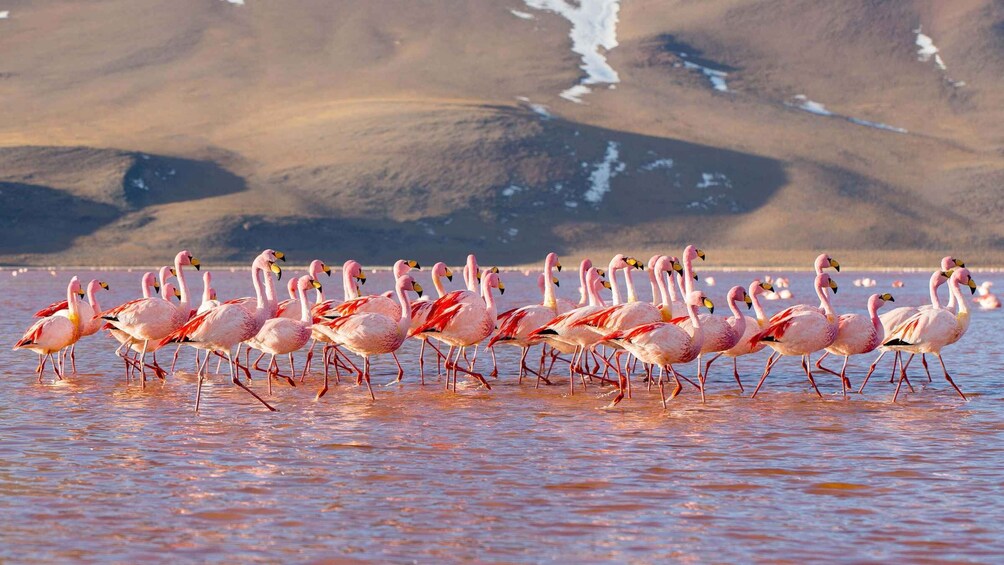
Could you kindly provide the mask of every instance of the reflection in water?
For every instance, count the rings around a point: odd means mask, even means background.
[[[658,393],[636,380],[633,398],[611,412],[598,409],[608,401],[598,386],[569,398],[562,378],[542,389],[515,385],[516,349],[499,349],[504,376],[490,392],[470,387],[454,396],[434,380],[423,389],[410,372],[404,385],[378,388],[375,404],[348,378],[315,403],[317,376],[299,387],[276,386],[273,398],[282,412],[269,415],[220,375],[207,381],[202,414],[192,412],[196,384],[187,352],[180,365],[186,372],[140,386],[127,385],[108,338],[98,335],[79,347],[80,374],[56,384],[34,382],[32,356],[3,351],[0,422],[0,560],[151,559],[170,552],[192,560],[293,559],[564,561],[620,560],[745,561],[757,559],[958,560],[994,561],[1004,552],[998,526],[1004,517],[1001,469],[1004,459],[1004,405],[1001,401],[1001,355],[992,340],[1004,327],[998,312],[974,312],[971,333],[945,357],[972,402],[964,404],[937,375],[931,384],[917,372],[918,392],[891,406],[892,384],[876,375],[865,394],[842,399],[836,378],[819,377],[824,400],[810,393],[795,361],[779,365],[777,376],[754,402],[738,392],[727,367],[715,367],[707,406],[689,388],[663,412]],[[14,279],[0,278],[0,296],[8,314],[0,323],[6,336],[20,335],[39,296],[59,296],[65,277],[32,272]],[[505,307],[534,298],[535,280],[506,273]],[[899,275],[908,285],[896,290],[897,304],[923,301],[925,276]],[[115,291],[108,305],[127,299],[137,274],[105,273]],[[868,290],[844,285],[835,307],[862,310]],[[220,296],[246,294],[244,276],[219,272]],[[714,296],[746,277],[740,273],[718,273]],[[393,380],[394,366],[388,359],[375,364],[375,383]],[[795,296],[810,297],[808,276],[792,277]],[[764,357],[742,360],[740,370],[752,380]],[[386,275],[371,278],[367,290],[388,287]],[[851,379],[860,380],[866,361],[856,363]],[[401,359],[413,360],[417,349],[409,345]],[[876,274],[881,288],[895,277]]]

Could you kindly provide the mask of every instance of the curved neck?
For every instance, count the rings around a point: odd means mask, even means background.
[[[76,292],[72,291],[72,285],[69,285],[67,291],[67,298],[68,308],[71,320],[73,321],[75,325],[79,325],[79,298]]]
[[[176,257],[175,262],[176,277],[178,282],[179,290],[181,297],[181,301],[179,305],[179,309],[184,312],[188,312],[190,304],[189,288],[185,279],[183,268],[180,262],[180,258]]]
[[[678,275],[675,271],[671,271],[667,274],[668,276],[667,287],[669,298],[671,302],[677,302],[681,300],[677,291],[677,284],[676,279]]]
[[[443,297],[446,294],[442,279],[439,275],[433,274],[432,281],[435,289],[439,298]]]
[[[143,298],[150,298],[151,296],[151,288],[149,284],[143,283],[142,288],[142,292]]]
[[[618,269],[617,264],[617,258],[611,260],[608,270],[608,275],[611,286],[612,296],[612,301],[613,305],[617,305],[621,304],[622,300],[619,287],[617,280],[617,273]]]
[[[698,305],[688,305],[687,309],[688,311],[688,315],[693,325],[694,331],[701,330],[701,325],[700,318],[698,315]]]
[[[252,268],[252,281],[256,297],[256,308],[260,310],[267,307],[263,294],[261,278],[260,278],[263,270],[259,265],[255,264]]]
[[[875,331],[876,335],[880,337],[884,335],[884,330],[880,319],[877,312],[878,310],[879,304],[877,300],[869,300],[868,309],[869,317]]]
[[[310,311],[310,307],[307,300],[306,291],[303,285],[298,283],[297,286],[297,292],[300,304],[301,312],[300,321],[305,324],[310,324],[312,320]]]
[[[689,256],[685,257],[683,266],[684,268],[683,280],[681,284],[683,288],[684,295],[688,296],[693,290],[693,273],[692,260]]]
[[[738,298],[732,295],[729,300],[729,307],[733,314],[732,327],[741,335],[744,333],[746,324],[746,319],[742,312],[737,305]]]
[[[96,285],[89,285],[88,292],[88,301],[91,306],[93,311],[96,315],[101,312],[101,309],[98,302],[96,295],[97,288],[100,288]]]
[[[659,270],[653,268],[650,272],[650,276],[655,282],[661,302],[667,316],[672,317],[672,302],[669,296],[665,278],[660,274],[653,277],[651,274]]]
[[[484,300],[491,320],[495,320],[497,316],[497,305],[493,294],[489,285],[489,277],[485,276],[482,280],[481,289],[482,297]]]
[[[624,269],[623,269],[627,294],[627,303],[637,302],[637,299],[631,275],[632,270],[630,266]]]
[[[552,271],[553,267],[550,262],[546,261],[545,263],[544,276],[544,288],[543,305],[555,311],[557,307],[556,296],[554,288]]]
[[[817,295],[820,300],[820,308],[825,312],[827,316],[832,317],[834,314],[830,301],[829,297],[824,287],[817,285],[816,288]]]
[[[411,325],[411,308],[410,301],[404,289],[402,284],[398,283],[395,289],[397,297],[401,308],[401,314],[399,322],[398,321],[400,335],[404,336],[407,335]]]
[[[750,294],[753,305],[753,307],[757,320],[763,322],[767,320],[767,317],[763,309],[759,299],[759,292],[753,292],[752,286]]]
[[[202,303],[208,303],[211,299],[211,292],[210,279],[207,273],[204,279],[204,286],[202,298]]]
[[[949,281],[950,291],[951,295],[954,297],[958,310],[957,309],[958,314],[964,314],[968,313],[968,307],[961,291],[958,281],[954,277]]]
[[[937,291],[938,287],[940,284],[940,277],[937,273],[931,278],[930,285],[930,294],[931,304],[933,308],[940,308],[940,302]],[[954,300],[954,296],[950,295]]]
[[[662,287],[657,285],[657,275],[655,265],[649,265],[648,275],[652,297],[652,305],[658,305],[660,300],[660,291]],[[662,293],[662,301],[665,302],[665,293]]]
[[[473,255],[468,257],[467,264],[465,268],[465,280],[468,290],[474,292],[478,292],[478,265]]]
[[[580,299],[579,304],[580,306],[586,304],[588,300],[591,305],[591,290],[593,289],[587,287],[587,271],[590,266],[586,260],[583,260],[580,265],[579,275],[580,283]]]

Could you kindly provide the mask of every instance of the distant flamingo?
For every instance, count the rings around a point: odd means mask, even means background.
[[[372,399],[376,400],[370,382],[370,363],[371,357],[382,354],[393,353],[403,344],[411,326],[411,305],[405,291],[415,291],[420,297],[423,291],[421,286],[410,275],[404,274],[396,279],[395,289],[400,310],[395,318],[378,313],[364,312],[343,316],[321,324],[333,334],[333,341],[362,357],[364,361],[363,378]],[[327,391],[328,383],[326,378],[324,385],[317,395],[318,400]]]
[[[161,340],[161,344],[172,343],[183,343],[202,350],[218,352],[225,352],[232,382],[247,392],[271,411],[277,410],[239,380],[233,353],[234,347],[256,336],[258,332],[267,320],[269,305],[265,297],[262,279],[270,277],[272,271],[281,276],[281,271],[274,262],[278,255],[268,249],[255,259],[251,269],[252,281],[255,290],[256,310],[250,313],[244,305],[235,301],[228,301],[215,308],[193,318]],[[197,412],[200,405],[202,385],[207,372],[210,355],[207,354],[198,371],[198,384],[195,408]]]
[[[470,362],[470,366],[466,369],[459,366],[459,358],[466,353],[467,348],[480,342],[489,336],[495,328],[497,313],[497,305],[490,289],[495,288],[504,294],[505,288],[497,273],[490,272],[481,278],[481,295],[469,290],[451,292],[435,301],[427,323],[413,331],[412,335],[419,333],[430,333],[431,337],[450,345],[445,368],[452,373],[454,392],[456,388],[456,371],[463,372],[477,379],[487,390],[492,388],[481,374],[473,371],[474,360]],[[476,280],[477,273],[471,273],[472,280]],[[452,357],[456,350],[456,359]],[[447,388],[450,379],[448,373]]]
[[[201,303],[196,312],[196,314],[201,314],[215,307],[220,305],[216,291],[211,285],[212,275],[208,271],[203,274],[203,294]]]
[[[79,300],[84,294],[77,277],[73,277],[67,287],[67,315],[51,315],[36,321],[14,345],[13,350],[27,349],[36,353],[40,357],[36,370],[40,383],[46,359],[50,361],[57,379],[61,380],[64,372],[62,365],[52,355],[67,347],[72,346],[81,337],[81,324]]]
[[[838,286],[827,274],[823,273],[816,276],[814,286],[820,301],[820,308],[809,307],[798,309],[792,308],[772,317],[767,327],[750,340],[751,345],[766,341],[775,351],[768,359],[764,372],[752,396],[755,397],[773,367],[782,356],[801,356],[802,366],[813,389],[821,397],[811,373],[810,355],[831,345],[837,336],[838,328],[838,319],[832,307],[827,292],[827,288],[836,293]]]
[[[673,398],[683,389],[673,365],[692,362],[700,353],[704,337],[701,321],[697,314],[698,307],[703,305],[713,312],[715,304],[700,291],[693,291],[688,294],[687,311],[691,323],[687,329],[678,324],[670,322],[656,322],[614,332],[605,336],[603,340],[617,343],[644,363],[659,367],[663,373],[672,374],[676,381],[676,387],[669,397]],[[613,407],[623,399],[627,385],[626,376],[622,374],[618,394],[607,407]],[[659,383],[663,406],[667,406],[663,380],[660,376]]]
[[[872,352],[882,343],[885,333],[878,315],[878,309],[887,302],[895,302],[891,294],[886,293],[881,295],[875,294],[870,296],[867,304],[868,314],[853,313],[840,315],[838,323],[838,332],[835,340],[816,361],[816,367],[839,377],[842,381],[844,394],[851,386],[846,374],[846,368],[850,356]],[[839,373],[822,366],[822,362],[830,353],[844,356],[843,365]]]
[[[941,354],[943,348],[958,341],[968,328],[970,318],[967,304],[961,293],[960,284],[966,284],[974,294],[977,286],[966,268],[956,268],[949,280],[949,288],[954,298],[958,311],[954,312],[951,308],[932,308],[922,310],[903,322],[888,335],[883,345],[913,354],[932,353],[939,359],[946,379],[965,401],[966,397],[952,379],[948,372]],[[905,378],[906,370],[912,360],[912,356],[901,368],[901,377],[893,398],[894,403]]]
[[[109,322],[116,328],[123,331],[144,344],[143,351],[140,356],[141,374],[145,380],[145,358],[146,350],[150,342],[161,340],[183,325],[190,318],[190,307],[188,287],[184,277],[183,266],[191,266],[199,270],[200,263],[186,250],[178,253],[175,258],[175,270],[181,296],[181,302],[178,307],[159,297],[145,298],[131,301],[103,313],[101,317]]]
[[[734,377],[742,393],[744,389],[738,372],[737,357],[759,352],[767,346],[766,342],[759,342],[754,346],[750,340],[768,324],[769,321],[758,298],[766,292],[774,292],[774,286],[769,282],[762,282],[755,279],[750,285],[748,292],[756,318],[745,316],[745,326],[743,334],[735,345],[728,350],[720,353],[711,359],[705,369],[705,378],[707,378],[710,365],[719,357],[723,355],[733,358]]]

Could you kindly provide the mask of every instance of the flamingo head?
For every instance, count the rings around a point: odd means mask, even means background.
[[[743,287],[738,285],[731,288],[728,295],[728,300],[733,303],[741,301],[745,303],[748,309],[752,307],[752,299]]]
[[[695,309],[702,306],[703,306],[709,310],[709,313],[714,313],[714,303],[701,291],[692,291],[688,296],[687,304]]]
[[[432,271],[433,277],[445,277],[452,282],[453,278],[453,274],[451,270],[447,267],[445,263],[441,262],[438,262],[433,266]]]
[[[315,289],[319,291],[323,290],[320,282],[313,275],[305,275],[293,280],[293,284],[290,285],[291,288],[297,288],[306,291],[311,289]]]
[[[172,297],[178,299],[180,302],[181,296],[180,291],[171,283],[165,283],[162,287],[161,293],[163,298],[169,301]]]
[[[833,268],[836,272],[840,272],[840,266],[838,262],[827,254],[823,253],[818,256],[815,261],[814,266],[817,273],[821,272],[827,268]]]
[[[762,294],[766,292],[775,292],[774,287],[769,281],[763,282],[759,280],[754,280],[750,286],[749,294],[753,296]]]
[[[145,288],[153,287],[155,293],[160,291],[160,284],[155,273],[151,272],[146,272],[143,276],[141,280],[142,288],[147,289]]]
[[[835,280],[825,273],[821,273],[816,277],[815,281],[818,288],[823,289],[830,289],[835,295],[838,290],[838,286]]]
[[[559,272],[563,269],[556,253],[551,252],[546,255],[545,261],[545,268],[551,268],[555,269]]]
[[[951,280],[955,281],[958,285],[968,286],[972,294],[975,294],[978,287],[974,279],[972,278],[968,269],[964,267],[959,267],[952,272],[951,276]]]
[[[331,275],[331,269],[323,261],[319,260],[313,260],[310,264],[308,268],[308,274],[314,278],[316,278],[322,272],[329,276]]]
[[[343,266],[343,270],[348,278],[349,279],[355,278],[360,284],[365,284],[366,280],[366,277],[360,264],[354,260],[347,260]]]
[[[68,285],[68,291],[73,294],[83,298],[86,294],[82,288],[82,286],[79,281],[78,277],[74,276]]]
[[[481,280],[482,288],[486,291],[491,288],[497,288],[502,295],[505,291],[505,287],[497,272],[487,271],[485,277]]]
[[[964,268],[965,264],[963,261],[952,256],[946,256],[942,258],[940,265],[942,271],[949,271],[956,268]]]
[[[183,250],[176,255],[175,260],[175,267],[187,266],[191,266],[198,270],[200,270],[201,263],[187,250]],[[174,275],[177,276],[177,272],[173,272]]]
[[[107,282],[95,280],[91,280],[88,285],[87,292],[92,294],[96,292],[100,289],[107,290],[110,288]]]
[[[423,295],[423,287],[411,276],[406,274],[398,277],[397,284],[398,289],[402,291],[413,291],[420,297]]]

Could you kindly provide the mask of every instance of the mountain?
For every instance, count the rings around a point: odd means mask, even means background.
[[[185,246],[205,261],[244,262],[260,247],[280,248],[302,263],[319,256],[336,265],[349,256],[380,265],[402,256],[458,262],[472,249],[490,263],[534,262],[550,249],[571,256],[615,250],[640,254],[698,243],[717,261],[738,264],[800,264],[820,249],[841,251],[844,264],[930,264],[946,252],[999,266],[1004,239],[1004,4],[990,0],[927,2],[756,0],[485,0],[455,1],[211,0],[0,0],[0,124],[0,262],[36,264],[129,264],[162,262]]]

